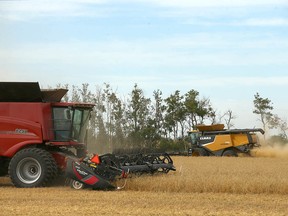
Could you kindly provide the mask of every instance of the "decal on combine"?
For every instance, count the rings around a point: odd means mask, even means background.
[[[25,129],[16,128],[15,131],[15,133],[23,134],[27,134],[29,132],[27,131],[29,130]]]
[[[200,137],[200,140],[211,140],[213,138],[211,137]]]
[[[99,180],[99,179],[83,170],[82,168],[75,163],[73,163],[73,169],[74,173],[79,180],[89,185],[93,185],[97,183]]]

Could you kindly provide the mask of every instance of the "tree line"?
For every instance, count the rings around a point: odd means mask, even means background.
[[[254,101],[253,99],[254,107],[253,113],[258,115],[264,131],[268,131],[270,129],[277,129],[281,132],[277,135],[274,135],[269,138],[268,143],[271,143],[272,146],[274,142],[282,145],[286,145],[288,142],[288,138],[287,134],[288,128],[287,120],[283,119],[273,112],[274,109],[272,101],[268,98],[262,98],[258,92],[254,95]]]
[[[151,98],[146,97],[143,90],[136,83],[127,95],[119,97],[117,91],[112,88],[110,84],[104,83],[102,87],[97,86],[92,93],[89,84],[85,83],[80,86],[58,84],[55,88],[68,88],[70,93],[64,96],[63,101],[81,102],[86,103],[94,103],[95,107],[92,112],[87,137],[90,149],[94,152],[102,153],[115,151],[121,149],[131,150],[136,149],[149,149],[149,151],[187,151],[189,144],[185,138],[188,130],[196,129],[196,125],[203,124],[214,124],[223,122],[228,130],[234,127],[233,121],[236,117],[230,109],[221,114],[213,107],[209,98],[201,97],[199,92],[193,89],[184,94],[177,90],[165,98],[161,90],[155,90]],[[277,115],[273,115],[273,122],[269,112],[271,109],[271,101],[264,99],[257,92],[254,102],[254,113],[259,115],[265,129],[267,123],[272,127],[279,127],[279,121],[277,122]]]

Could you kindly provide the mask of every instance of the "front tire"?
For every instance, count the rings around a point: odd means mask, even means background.
[[[238,157],[238,155],[234,150],[230,149],[229,149],[225,151],[224,151],[222,155],[222,156],[231,157]]]
[[[206,150],[202,148],[195,148],[194,150],[193,148],[192,155],[192,156],[196,157],[201,156],[208,156],[208,154]]]
[[[54,179],[57,174],[57,165],[55,160],[49,152],[45,150],[36,148],[28,148],[20,151],[11,159],[9,166],[9,175],[13,184],[17,187],[25,188],[38,187],[46,186],[48,184]]]
[[[80,182],[75,180],[71,180],[70,186],[72,187],[70,188],[73,188],[77,190],[84,189],[85,187],[85,185],[84,184]]]

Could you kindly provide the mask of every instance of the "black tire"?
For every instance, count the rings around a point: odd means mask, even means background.
[[[222,156],[231,157],[238,157],[237,151],[236,153],[234,150],[230,149],[225,151],[224,151],[222,155]]]
[[[57,174],[57,165],[55,160],[49,152],[45,150],[36,148],[29,148],[19,151],[11,160],[9,166],[9,175],[13,184],[17,187],[26,188],[37,187],[41,187],[45,186],[53,181],[53,180]]]
[[[10,161],[6,160],[0,158],[0,176],[6,176],[8,174],[8,170],[9,162]]]
[[[202,148],[195,148],[194,150],[193,148],[192,155],[192,156],[196,157],[199,156],[208,156],[208,154],[206,150]]]

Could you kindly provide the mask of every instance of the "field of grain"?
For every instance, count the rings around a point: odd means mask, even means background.
[[[74,190],[67,186],[55,186],[47,188],[17,189],[13,187],[8,178],[0,178],[0,202],[1,208],[0,215],[120,215],[234,215],[288,215],[288,156],[283,155],[283,151],[269,155],[266,150],[255,153],[255,157],[224,158],[220,157],[173,157],[177,171],[164,175],[144,176],[128,178],[124,189],[116,191]],[[119,185],[126,183],[122,180]]]

